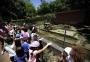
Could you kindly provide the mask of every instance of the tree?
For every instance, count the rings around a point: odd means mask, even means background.
[[[62,7],[62,3],[57,1],[53,2],[50,3],[50,8],[52,12],[60,12],[62,8],[61,5]]]
[[[25,6],[26,16],[28,16],[32,17],[36,15],[36,11],[35,8],[32,3],[25,2]]]
[[[22,18],[24,14],[24,2],[20,0],[0,0],[0,12],[1,16],[5,19],[14,18]]]
[[[12,15],[17,16],[15,15],[17,14],[13,13],[13,11],[12,11],[15,7],[13,3],[15,1],[11,0],[0,0],[0,12],[1,16],[5,17],[6,18],[7,18]]]
[[[34,15],[35,9],[34,6],[31,3],[26,3],[29,2],[28,0],[0,0],[0,13],[2,17],[5,19],[15,18],[16,19],[16,18],[24,18],[24,16],[27,16],[27,14],[26,13],[29,13],[30,15]],[[27,9],[28,9],[28,12]],[[28,6],[30,6],[28,7]],[[31,14],[30,13],[31,13]]]
[[[69,6],[70,10],[82,9],[85,8],[85,1],[87,0],[66,0],[65,2],[68,8]]]
[[[38,13],[41,14],[45,14],[50,13],[59,12],[67,10],[65,5],[65,1],[63,0],[59,0],[53,1],[49,3],[48,3],[44,0],[38,9]]]
[[[39,15],[40,13],[41,15],[45,14],[50,13],[49,3],[45,2],[43,2],[40,6],[40,8],[39,6],[37,10]]]
[[[14,11],[17,15],[18,18],[24,18],[24,17],[26,14],[25,9],[25,5],[24,1],[19,0],[15,2],[16,11]]]

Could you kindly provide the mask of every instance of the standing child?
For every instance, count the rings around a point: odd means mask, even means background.
[[[49,43],[44,47],[41,49],[38,48],[39,46],[40,45],[35,42],[37,44],[33,45],[35,44],[31,44],[29,51],[29,58],[28,62],[40,62],[39,57],[38,59],[38,54],[42,52],[50,45],[52,44],[50,43]]]
[[[5,45],[5,49],[9,54],[10,60],[13,62],[15,62],[14,58],[16,54],[14,50],[13,49],[15,45],[15,43],[12,38],[8,38],[6,41],[7,43]]]
[[[16,54],[15,59],[16,62],[26,62],[26,60],[23,48],[22,47],[18,47],[16,50]]]
[[[30,44],[26,41],[24,39],[24,42],[22,42],[21,46],[24,50],[24,53],[28,60],[29,56],[29,50]]]

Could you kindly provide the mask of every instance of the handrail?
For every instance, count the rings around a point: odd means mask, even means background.
[[[58,55],[65,50],[64,49],[64,48],[57,45],[57,44],[54,43],[50,46],[49,51],[51,49],[55,55],[59,54]],[[52,42],[48,40],[44,38],[43,37],[42,42],[44,42],[45,44],[49,42]],[[89,61],[89,56],[90,55],[86,54],[86,59],[84,60]],[[90,53],[88,50],[87,53]]]
[[[57,50],[61,52],[65,51],[63,50],[65,49],[61,47],[54,43],[50,46]],[[42,42],[46,43],[50,42],[52,42],[48,40],[44,38],[43,37]]]

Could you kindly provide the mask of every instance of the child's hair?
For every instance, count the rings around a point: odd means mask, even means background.
[[[79,46],[73,46],[71,47],[72,49],[70,53],[70,57],[71,56],[74,62],[85,62],[85,57],[86,51],[82,48]],[[66,58],[67,56],[67,54],[64,50],[63,55],[62,53],[60,57],[63,57],[62,62],[67,62]]]
[[[38,50],[40,48],[38,47],[30,47],[30,49],[34,51],[34,50]]]
[[[16,47],[20,47],[21,45],[21,40],[15,40],[15,45]]]
[[[17,47],[16,51],[16,55],[19,57],[25,56],[24,55],[24,51],[22,47]]]
[[[43,47],[42,40],[39,40],[40,46],[39,44],[39,49],[42,49]]]
[[[85,62],[85,57],[86,53],[85,49],[80,47],[81,46],[72,46],[72,50],[73,49],[71,53],[72,59],[73,57],[74,62]]]
[[[8,44],[12,44],[13,43],[13,39],[10,37],[11,38],[8,38],[4,41]]]
[[[36,35],[34,35],[33,38],[34,41],[38,41],[38,36]]]
[[[26,32],[29,30],[25,27],[24,29],[23,27],[23,31]]]

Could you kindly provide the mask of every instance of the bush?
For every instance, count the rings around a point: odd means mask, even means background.
[[[18,19],[13,21],[14,23],[19,24],[28,23],[26,24],[30,23],[34,23],[38,21],[39,21],[52,22],[50,21],[54,20],[55,16],[55,14],[45,14],[47,15],[33,17],[31,18],[22,19]]]

